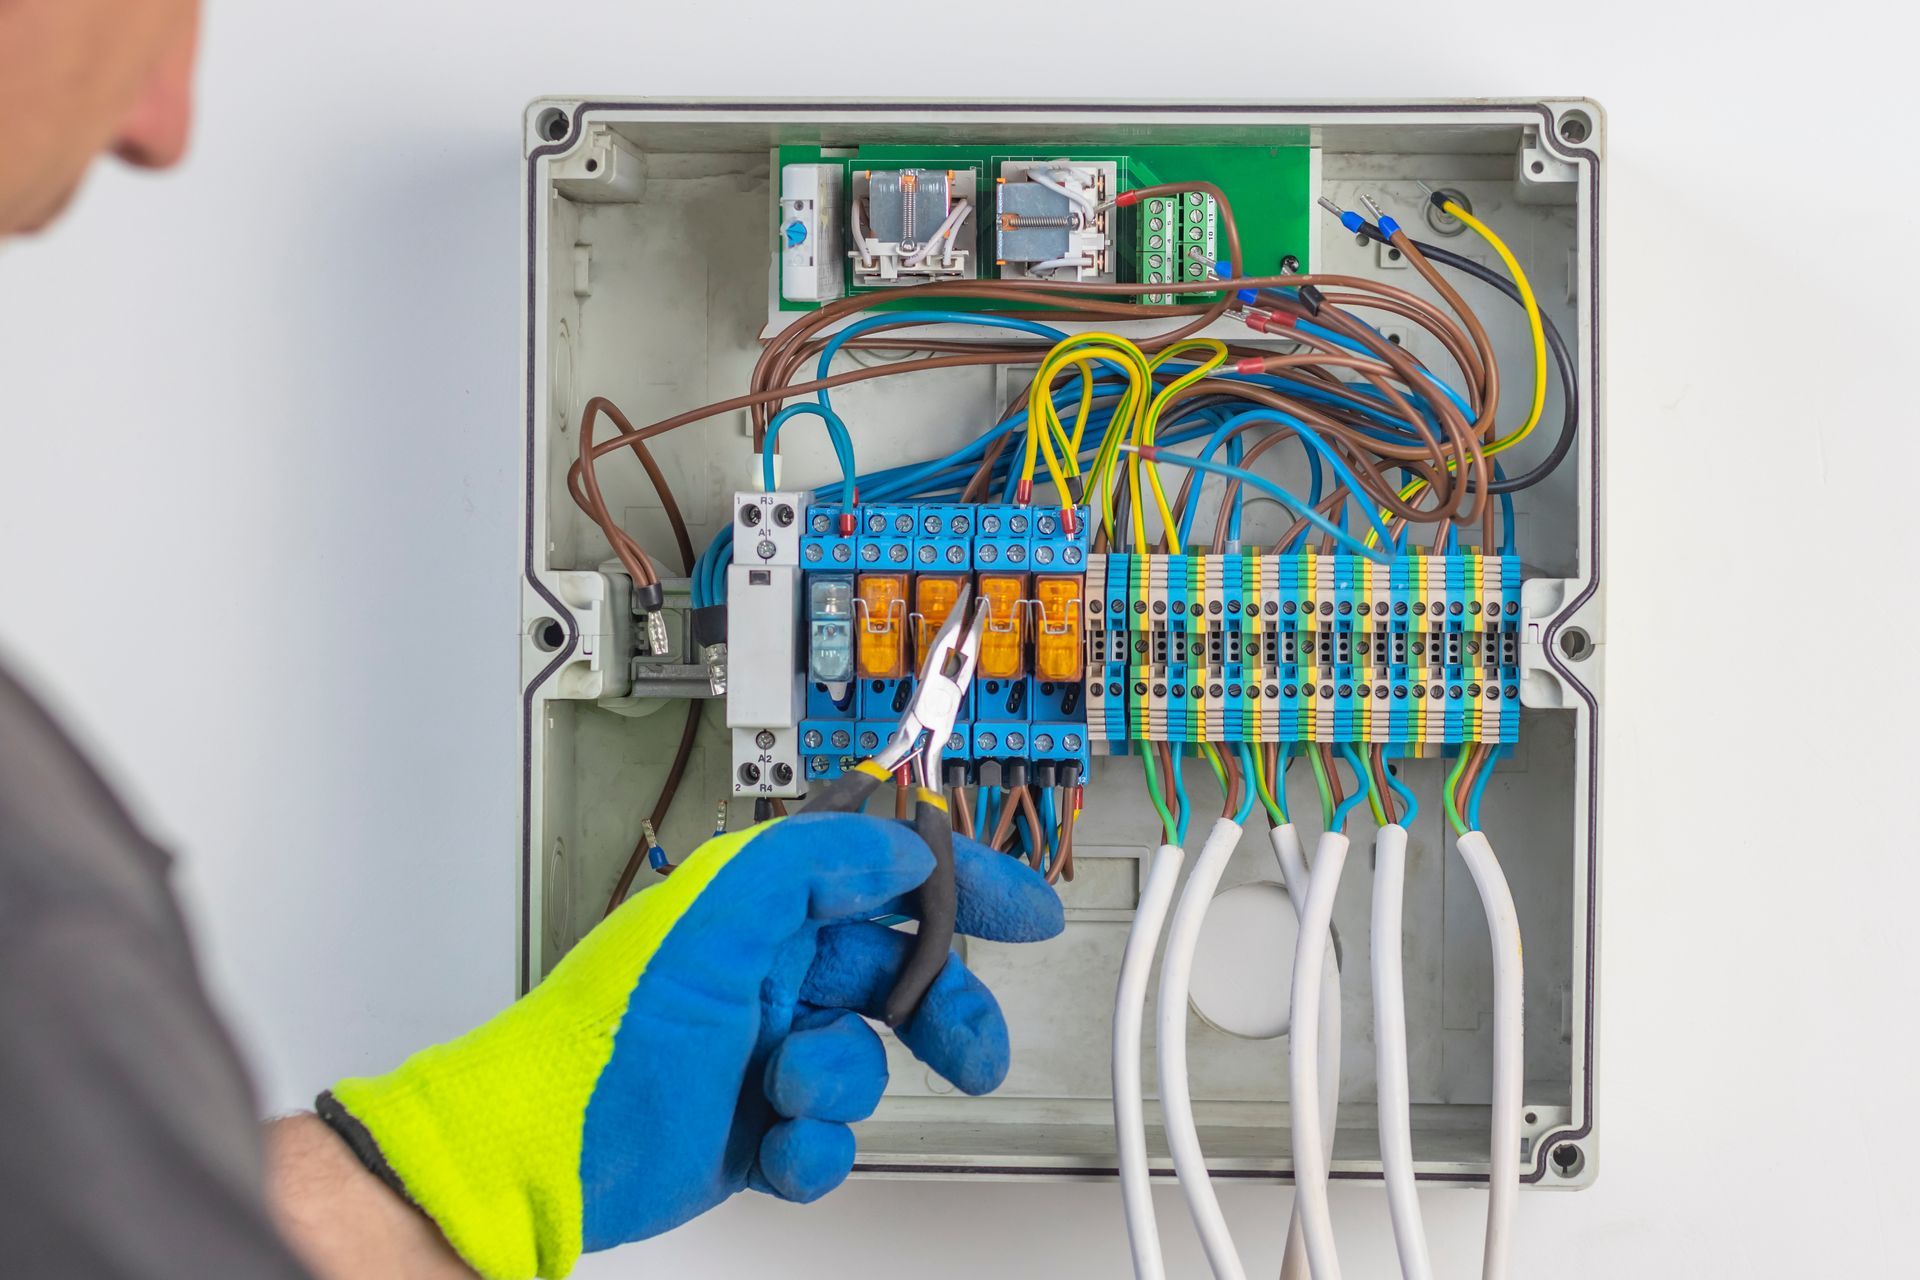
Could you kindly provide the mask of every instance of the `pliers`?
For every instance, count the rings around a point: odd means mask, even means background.
[[[903,766],[915,766],[915,831],[933,853],[934,869],[918,891],[919,926],[913,950],[888,996],[883,1015],[888,1027],[897,1027],[912,1016],[926,992],[944,967],[954,934],[957,899],[951,814],[940,788],[942,755],[952,736],[963,698],[975,671],[987,611],[964,602],[952,611],[931,645],[912,698],[895,730],[877,752],[814,793],[799,811],[806,813],[860,812],[881,783],[890,782]]]

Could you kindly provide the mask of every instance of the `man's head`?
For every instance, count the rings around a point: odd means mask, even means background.
[[[164,168],[176,163],[185,151],[190,113],[190,82],[200,0],[0,0],[0,238],[42,227],[62,210],[97,155],[108,150],[137,167]]]

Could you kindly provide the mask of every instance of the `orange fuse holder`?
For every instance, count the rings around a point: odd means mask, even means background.
[[[920,573],[914,580],[914,634],[916,661],[925,664],[929,643],[940,631],[968,589],[971,579],[968,574],[934,574]]]
[[[1008,679],[1025,675],[1027,670],[1025,643],[1024,612],[1029,580],[1026,574],[983,574],[978,577],[978,593],[985,603],[985,620],[977,667],[977,678]]]
[[[1057,682],[1079,682],[1084,674],[1082,614],[1085,578],[1080,575],[1036,575],[1033,581],[1034,594],[1038,607],[1038,618],[1034,642],[1034,673],[1039,680]]]
[[[856,630],[858,675],[863,679],[903,679],[910,671],[907,648],[908,578],[905,574],[873,573],[859,575],[856,580]]]

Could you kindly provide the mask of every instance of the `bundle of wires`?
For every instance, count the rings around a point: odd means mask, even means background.
[[[639,585],[658,583],[657,567],[610,513],[593,472],[611,453],[629,448],[672,505],[646,442],[691,424],[744,410],[751,425],[766,487],[775,488],[777,447],[789,422],[812,418],[827,430],[840,476],[814,492],[821,503],[921,501],[1055,506],[1068,526],[1087,520],[1096,552],[1240,551],[1248,495],[1278,503],[1290,518],[1265,551],[1336,550],[1388,562],[1416,546],[1513,548],[1513,495],[1539,483],[1568,457],[1580,415],[1574,363],[1512,255],[1493,232],[1443,196],[1435,202],[1489,243],[1509,275],[1411,237],[1368,200],[1372,219],[1332,208],[1350,232],[1395,247],[1440,301],[1372,279],[1331,274],[1246,276],[1230,201],[1212,183],[1174,183],[1126,191],[1113,204],[1196,191],[1213,197],[1226,254],[1210,280],[1156,286],[1173,304],[1141,303],[1137,286],[1035,279],[950,281],[888,290],[890,310],[863,315],[870,296],[851,294],[800,316],[767,340],[744,393],[636,428],[603,400],[590,404],[567,485]],[[1317,1008],[1347,819],[1365,805],[1385,831],[1412,822],[1416,802],[1380,753],[1313,746],[1296,755],[1314,774],[1324,832],[1310,872],[1288,813],[1282,748],[1198,746],[1227,802],[1189,881],[1210,887],[1254,805],[1265,810],[1301,922],[1292,1026],[1309,1051],[1293,1053],[1294,1096],[1329,1107],[1337,1095],[1337,972],[1328,972],[1332,1044],[1324,1046]],[[966,366],[1031,371],[996,419],[958,449],[928,461],[860,473],[850,424],[832,393],[867,381]],[[1140,769],[1164,839],[1139,913],[1123,971],[1115,1028],[1116,1113],[1138,1273],[1158,1275],[1158,1239],[1141,1234],[1145,1148],[1126,1138],[1124,1025],[1131,1008],[1137,1080],[1138,1016],[1154,942],[1171,901],[1191,812],[1177,744],[1139,743]],[[1055,878],[1070,877],[1078,791],[1019,782],[955,795],[959,824]],[[1486,329],[1447,278],[1452,271],[1492,286],[1526,313],[1534,370],[1517,426],[1501,427],[1501,376]],[[1287,1274],[1338,1275],[1325,1210],[1326,1151],[1332,1127],[1295,1110],[1302,1248],[1290,1245]],[[1500,906],[1477,818],[1495,752],[1482,744],[1459,753],[1443,802],[1493,919]],[[722,604],[733,542],[730,525],[695,560],[674,519],[697,607]],[[1238,1263],[1206,1189],[1188,1192],[1217,1274],[1237,1274]],[[1550,375],[1558,374],[1564,409],[1557,436],[1521,470],[1506,469],[1541,423]],[[1502,1184],[1517,1153],[1495,1106],[1496,1211],[1489,1220],[1489,1260],[1504,1253]],[[1445,359],[1433,369],[1365,317],[1410,323]],[[1304,493],[1274,478],[1275,449],[1297,445],[1308,471]],[[1237,320],[1263,339],[1252,346],[1202,335],[1219,320]],[[1174,926],[1182,939],[1195,928],[1205,899],[1183,900]],[[1209,529],[1203,497],[1208,480],[1220,482]],[[1322,1080],[1316,1045],[1332,1048],[1331,1079]],[[615,432],[596,439],[593,424],[604,413]],[[1496,1069],[1496,1094],[1518,1085]]]
[[[976,786],[974,802],[970,807],[963,796],[955,797],[954,810],[961,834],[977,838],[991,848],[1022,858],[1044,875],[1049,883],[1073,879],[1073,833],[1082,802],[1081,787],[1021,783],[1012,785]]]
[[[616,417],[616,435],[595,441],[586,430],[568,481],[576,499],[640,573],[650,572],[606,508],[588,471],[617,449],[641,450],[654,437],[715,416],[747,410],[772,482],[771,454],[786,423],[803,414],[820,418],[832,437],[842,479],[820,491],[822,500],[1054,502],[1067,513],[1091,509],[1100,547],[1180,547],[1190,536],[1200,497],[1194,477],[1220,477],[1227,486],[1212,546],[1233,541],[1248,486],[1291,510],[1296,521],[1273,546],[1290,550],[1316,534],[1325,545],[1385,559],[1406,544],[1413,525],[1430,527],[1433,545],[1453,545],[1477,527],[1483,549],[1511,546],[1511,494],[1538,483],[1567,455],[1579,411],[1571,361],[1515,264],[1512,285],[1468,259],[1410,239],[1391,218],[1347,224],[1394,245],[1440,295],[1446,308],[1382,282],[1333,274],[1241,278],[1237,230],[1225,195],[1205,182],[1138,188],[1118,201],[1197,190],[1216,198],[1233,293],[1216,280],[1164,286],[1176,304],[1139,304],[1135,286],[1028,280],[951,281],[889,290],[889,298],[931,306],[859,316],[866,294],[837,299],[799,318],[768,340],[744,394],[637,428]],[[1036,373],[1000,420],[965,447],[932,462],[856,475],[851,434],[831,399],[836,388],[933,369],[1025,365]],[[1435,264],[1491,282],[1527,310],[1538,365],[1527,416],[1512,432],[1495,429],[1501,385],[1486,330]],[[1566,411],[1559,435],[1541,462],[1516,476],[1501,473],[1498,457],[1530,437],[1544,403],[1548,352],[1561,376]],[[1449,382],[1358,315],[1370,310],[1406,319],[1434,338],[1453,366]],[[1317,480],[1306,496],[1290,493],[1253,469],[1265,452],[1297,438]],[[1287,355],[1195,337],[1200,330],[1228,315],[1296,344]],[[723,531],[693,572],[696,606],[721,602],[732,537]],[[1101,325],[1143,319],[1175,322],[1157,335],[1126,338],[1104,329],[1070,335],[1046,321]],[[932,325],[989,328],[1007,340],[966,341],[919,332]],[[907,353],[904,358],[832,372],[836,354]],[[1019,317],[939,306],[1019,303]],[[1178,498],[1169,499],[1162,465],[1189,472]],[[1364,532],[1346,527],[1355,503]],[[1201,440],[1192,456],[1174,449]]]

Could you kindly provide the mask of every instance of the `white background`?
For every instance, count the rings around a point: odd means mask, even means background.
[[[0,632],[182,855],[183,886],[217,989],[251,1050],[268,1106],[292,1108],[341,1072],[382,1067],[489,1014],[512,987],[521,303],[518,142],[522,105],[537,93],[1328,98],[1573,93],[1609,109],[1610,592],[1600,1180],[1589,1193],[1523,1196],[1516,1273],[1526,1277],[1895,1275],[1914,1265],[1891,1239],[1912,1208],[1915,957],[1913,502],[1913,180],[1911,75],[1877,6],[1748,6],[1731,22],[1690,17],[1682,4],[1065,6],[977,1],[954,7],[767,4],[498,0],[216,1],[210,15],[197,150],[182,173],[157,180],[102,171],[64,228],[0,255]],[[1118,1276],[1126,1253],[1114,1187],[864,1184],[803,1210],[745,1196],[670,1237],[583,1265],[581,1275]],[[1348,1275],[1391,1274],[1384,1202],[1376,1188],[1335,1188]],[[1272,1272],[1284,1226],[1285,1192],[1228,1186],[1222,1195],[1256,1274]],[[1443,1275],[1472,1270],[1484,1196],[1431,1193],[1426,1213]],[[1202,1271],[1182,1206],[1170,1191],[1159,1202],[1176,1275]]]

